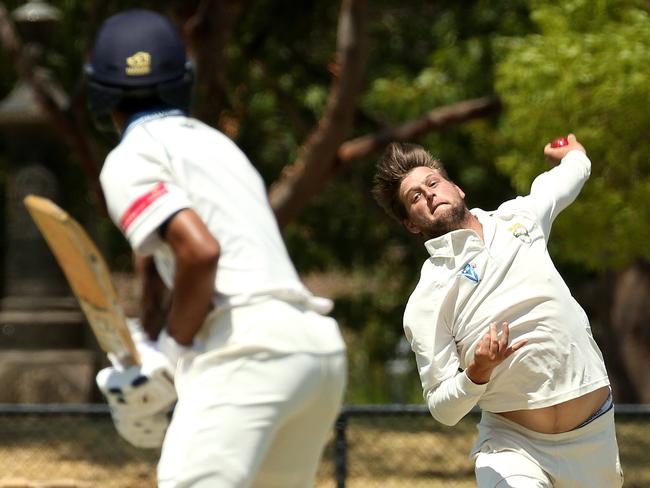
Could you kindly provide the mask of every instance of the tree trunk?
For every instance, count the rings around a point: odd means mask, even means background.
[[[193,116],[214,127],[219,127],[219,119],[227,99],[227,82],[225,78],[225,70],[227,63],[225,51],[242,14],[248,2],[244,0],[201,0],[195,13],[184,23],[183,30],[191,56],[195,62],[195,70],[196,82],[194,88],[193,106],[191,111]]]
[[[339,17],[338,29],[336,75],[330,91],[324,114],[307,140],[302,146],[298,160],[284,169],[280,178],[271,187],[269,197],[280,226],[283,227],[297,216],[311,197],[321,191],[330,179],[337,160],[338,149],[352,131],[357,103],[362,91],[367,55],[367,0],[343,0]]]
[[[631,265],[623,270],[603,272],[593,281],[582,286],[577,292],[577,299],[585,308],[590,318],[593,334],[603,354],[610,378],[615,401],[621,403],[650,403],[650,375],[645,371],[650,359],[650,264],[642,262]]]
[[[650,403],[650,375],[646,369],[650,363],[650,263],[644,262],[639,262],[615,274],[612,284],[612,291],[611,308],[609,312],[609,326],[612,335],[618,345],[618,352],[632,391],[626,392],[621,390],[619,401],[628,401],[644,403]]]

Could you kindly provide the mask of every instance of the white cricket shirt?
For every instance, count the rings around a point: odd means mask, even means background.
[[[332,306],[331,301],[313,296],[302,284],[287,252],[270,205],[262,178],[241,150],[225,135],[195,119],[187,117],[177,109],[138,115],[129,124],[119,144],[107,157],[100,176],[110,216],[123,232],[134,250],[143,255],[153,255],[161,277],[168,287],[173,288],[175,262],[171,248],[157,233],[159,226],[180,209],[191,208],[197,213],[220,244],[221,252],[216,272],[214,301],[216,308],[225,308],[257,302],[260,298],[271,297],[292,302],[299,302],[318,312],[327,313]]]
[[[551,260],[547,250],[547,243],[554,218],[575,199],[590,173],[590,161],[582,151],[570,151],[558,166],[538,176],[532,184],[530,195],[505,202],[495,211],[472,210],[483,226],[484,242],[472,230],[457,230],[424,243],[430,257],[422,267],[420,280],[409,300],[404,315],[404,329],[415,355],[425,397],[434,418],[448,425],[454,425],[477,404],[486,411],[497,412],[547,407],[578,397],[609,384],[601,352],[593,338],[586,314],[573,297]],[[492,322],[509,322],[511,343],[527,338],[528,343],[495,368],[487,385],[476,385],[463,372],[472,362],[475,347]]]

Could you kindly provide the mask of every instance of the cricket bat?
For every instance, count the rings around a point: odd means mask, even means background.
[[[102,350],[115,356],[124,368],[140,364],[140,358],[126,323],[125,315],[117,297],[106,262],[94,243],[80,224],[73,218],[49,199],[29,194],[23,201],[62,269],[73,292]]]

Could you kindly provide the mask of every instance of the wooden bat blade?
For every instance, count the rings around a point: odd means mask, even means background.
[[[73,218],[49,199],[29,194],[24,200],[25,205],[63,271],[70,286],[102,350],[115,355],[124,367],[140,363],[140,359],[127,326],[124,312],[118,301],[108,267],[103,257],[94,243],[80,224]]]

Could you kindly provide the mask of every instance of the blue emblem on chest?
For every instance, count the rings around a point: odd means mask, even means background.
[[[480,279],[475,269],[475,265],[470,264],[472,263],[467,263],[460,273],[460,275],[468,279],[474,283],[479,283]]]

